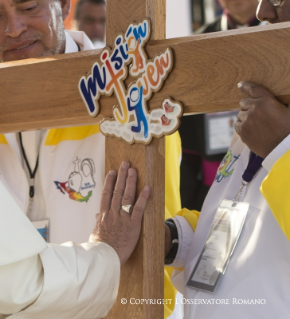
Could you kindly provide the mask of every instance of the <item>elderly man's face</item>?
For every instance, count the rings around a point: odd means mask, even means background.
[[[275,7],[271,5],[271,3],[267,0],[262,0],[259,5],[257,11],[257,18],[262,21],[267,21],[272,24],[272,23],[285,22],[290,21],[290,1],[288,0],[284,0],[279,7]]]
[[[45,56],[62,53],[64,52],[65,44],[65,37],[63,23],[63,19],[69,14],[70,0],[0,0],[0,60],[5,62],[8,61]]]
[[[228,12],[233,15],[239,15],[248,14],[249,12],[253,12],[253,14],[255,13],[257,6],[257,0],[219,0],[219,1],[221,5],[225,10],[226,8]]]

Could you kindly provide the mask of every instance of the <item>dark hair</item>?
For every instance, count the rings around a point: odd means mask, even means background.
[[[102,4],[102,5],[106,5],[106,1],[104,0],[79,0],[76,5],[75,10],[75,19],[78,20],[80,15],[80,9],[83,3],[84,4],[85,2],[89,2],[97,5]]]

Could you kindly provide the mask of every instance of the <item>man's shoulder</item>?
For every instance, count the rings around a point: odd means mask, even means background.
[[[49,130],[45,141],[45,145],[48,146],[55,146],[59,144],[61,142],[68,141],[72,142],[73,141],[83,141],[88,138],[93,136],[97,137],[99,141],[103,140],[105,138],[104,137],[100,130],[99,124],[92,124],[94,125],[89,125],[70,127],[51,129]]]
[[[195,30],[194,34],[199,34],[215,32],[221,31],[221,16],[217,17],[212,23],[206,24],[201,27],[196,31]]]

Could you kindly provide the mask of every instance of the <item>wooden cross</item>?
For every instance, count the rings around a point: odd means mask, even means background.
[[[170,47],[174,51],[174,68],[165,83],[161,92],[154,94],[149,103],[149,109],[159,108],[164,98],[170,96],[183,103],[185,114],[236,109],[242,96],[235,87],[240,80],[251,80],[271,89],[275,96],[285,103],[290,103],[290,73],[288,69],[290,65],[290,28],[288,23],[181,38],[165,40],[165,0],[107,0],[107,45],[113,47],[116,34],[125,31],[131,21],[141,21],[146,17],[151,18],[152,28],[151,40],[146,47],[147,54],[150,58]],[[91,70],[92,64],[99,58],[101,50],[95,50],[63,55],[5,63],[0,64],[0,133],[6,133],[15,131],[96,123],[104,116],[112,116],[112,106],[116,104],[115,96],[100,98],[101,114],[96,119],[89,116],[77,88],[77,83],[81,77]],[[121,305],[120,298],[135,298],[154,299],[163,298],[164,254],[164,171],[165,149],[164,138],[159,139],[155,138],[149,146],[139,144],[129,145],[115,138],[106,137],[106,169],[117,169],[122,160],[129,160],[138,171],[139,181],[139,188],[147,183],[153,188],[153,194],[148,202],[144,217],[142,235],[134,254],[123,268],[118,299],[108,318],[132,318],[163,319],[163,305]]]

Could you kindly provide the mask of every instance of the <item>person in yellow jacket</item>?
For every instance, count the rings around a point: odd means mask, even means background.
[[[270,92],[271,88],[264,88],[255,83],[249,82],[240,82],[237,87],[247,96],[240,103],[241,108],[236,125],[236,130],[245,144],[256,154],[265,159],[262,165],[267,169],[268,174],[262,183],[260,189],[281,229],[284,233],[286,237],[290,240],[290,197],[288,192],[290,183],[289,181],[290,151],[290,111],[289,106],[283,104],[276,99]],[[275,23],[290,21],[290,5],[289,1],[259,0],[259,4],[257,16],[260,20]]]
[[[181,208],[181,203],[179,190],[180,178],[179,168],[179,164],[181,153],[181,143],[178,131],[174,134],[166,137],[165,160],[165,220],[174,216]],[[172,284],[170,279],[173,268],[165,267],[164,274],[164,299],[170,299],[172,300],[171,304],[164,305],[164,318],[168,318],[172,314],[174,310],[174,302],[177,292]]]
[[[31,318],[39,318],[39,311],[43,318],[56,316],[65,303],[69,311],[62,317],[77,318],[92,317],[91,312],[96,316],[104,317],[116,297],[119,274],[119,265],[115,253],[107,247],[103,248],[86,243],[95,224],[96,209],[99,205],[104,177],[104,145],[105,139],[100,132],[99,125],[75,127],[0,135],[0,174],[1,210],[0,219],[2,220],[0,242],[5,243],[5,253],[2,246],[0,262],[0,279],[2,288],[0,294],[0,317],[21,311],[21,315]],[[94,49],[93,45],[83,32],[63,30],[63,19],[68,15],[70,1],[62,0],[58,2],[52,1],[44,1],[39,5],[24,5],[20,3],[12,7],[3,2],[3,11],[9,11],[9,17],[5,21],[7,28],[2,30],[0,41],[3,45],[0,53],[2,61],[12,61],[21,58],[30,58],[51,54],[62,54]],[[180,207],[178,180],[179,170],[180,142],[177,133],[168,139],[167,147],[167,173],[166,218],[172,216]],[[19,221],[19,227],[7,228],[8,218],[4,211],[2,199],[7,199],[10,193],[19,206],[18,216],[14,219]],[[99,276],[103,278],[102,285],[107,287],[109,297],[98,292],[98,288],[88,284]],[[169,281],[168,270],[165,275],[166,286],[165,293],[174,300],[176,292]],[[75,288],[74,271],[78,269],[78,263],[83,265],[81,273],[89,272],[84,279],[78,278],[79,285]],[[62,247],[60,243],[66,242],[85,243],[85,247],[77,244]],[[114,262],[111,268],[100,258],[106,256]],[[18,278],[26,278],[27,287],[23,282],[22,289],[18,288]],[[101,269],[96,262],[97,258],[109,276],[102,276]],[[50,17],[54,23],[52,31],[44,17]],[[165,310],[166,318],[173,312],[174,304]],[[10,245],[6,244],[9,240],[8,233],[12,236],[12,231],[16,232]],[[89,297],[79,298],[78,303],[70,293]],[[24,234],[24,225],[28,226],[28,232]],[[40,34],[42,39],[36,42],[34,38],[38,38]],[[40,235],[47,241],[54,244],[46,244]],[[101,250],[98,259],[96,250]],[[84,304],[93,304],[89,309]],[[31,19],[35,14],[39,19]],[[66,299],[56,297],[65,295]],[[16,224],[13,218],[10,224]],[[10,292],[18,290],[11,296]],[[30,295],[26,290],[29,286]],[[99,306],[106,303],[107,307]],[[66,260],[73,259],[75,263]],[[115,284],[110,285],[105,280]]]
[[[120,272],[120,263],[115,252],[105,244],[87,242],[95,224],[95,215],[100,203],[101,193],[105,172],[104,136],[100,133],[99,125],[85,126],[26,132],[0,135],[0,197],[1,201],[0,220],[0,241],[1,245],[0,268],[0,318],[19,314],[31,318],[46,318],[59,317],[59,311],[62,318],[80,318],[105,317],[116,298]],[[93,45],[83,32],[63,30],[62,20],[68,15],[70,1],[44,1],[39,5],[24,4],[16,3],[12,6],[3,1],[3,12],[10,12],[5,20],[8,28],[3,28],[0,41],[3,45],[0,53],[2,61],[11,61],[21,58],[30,58],[43,55],[69,53],[92,49]],[[174,205],[170,202],[172,212],[180,208],[177,199]],[[72,243],[64,245],[60,244],[69,241],[86,244],[79,245]],[[50,18],[54,23],[52,28],[45,18]],[[173,192],[176,199],[179,193],[178,187]],[[106,288],[106,293],[98,291],[102,286]],[[173,137],[172,150],[178,138]],[[166,199],[173,199],[172,192]],[[177,160],[175,170],[180,169]],[[102,268],[106,272],[107,276],[103,276]],[[37,15],[37,19],[30,18]]]
[[[175,279],[175,286],[183,292],[185,299],[189,301],[185,306],[185,318],[189,319],[208,318],[216,319],[229,318],[271,318],[276,315],[284,318],[289,316],[288,301],[285,297],[288,285],[287,280],[289,273],[287,265],[289,264],[290,216],[289,176],[290,156],[290,110],[288,106],[281,103],[266,89],[257,84],[249,82],[240,82],[237,87],[245,94],[245,98],[240,103],[241,110],[235,127],[237,132],[231,144],[228,156],[230,163],[226,163],[226,159],[219,168],[215,182],[205,202],[197,228],[191,224],[191,229],[183,222],[182,232],[178,232],[179,245],[187,246],[184,250],[183,256],[178,256],[179,249],[171,266],[180,265],[183,261],[184,269]],[[223,198],[232,198],[236,195],[249,162],[251,151],[262,158],[261,166],[241,197],[241,201],[249,202],[250,206],[246,222],[236,248],[231,257],[221,281],[213,295],[193,286],[189,288],[189,283],[192,278],[192,273],[212,222],[217,207]],[[260,20],[273,23],[290,21],[290,2],[285,0],[260,0],[257,15]],[[202,305],[200,301],[209,301],[212,300],[229,300],[226,306],[219,305],[215,302],[209,305]],[[190,240],[181,240],[179,236],[185,233],[189,234]],[[260,300],[264,305],[253,305],[253,300]],[[227,170],[228,176],[224,172],[225,165]]]
[[[181,140],[178,132],[166,137],[165,170],[165,220],[174,217],[175,215],[179,215],[185,217],[194,230],[197,224],[199,213],[190,211],[186,209],[181,209],[181,204],[179,188],[180,184],[180,171],[179,167],[181,152]],[[175,307],[175,299],[177,294],[177,290],[174,287],[171,281],[171,276],[174,269],[173,267],[165,267],[164,276],[164,299],[171,300],[173,302],[164,305],[164,318],[168,318],[177,319],[182,318],[179,309],[174,311]]]
[[[261,184],[260,190],[267,202],[275,218],[285,235],[290,241],[290,216],[289,212],[290,204],[290,197],[288,192],[290,184],[288,171],[290,167],[290,111],[288,107],[282,104],[268,91],[264,88],[254,83],[248,82],[244,82],[240,84],[240,89],[250,97],[247,100],[242,102],[241,110],[238,116],[239,120],[236,125],[236,129],[245,144],[256,154],[264,158],[263,167],[267,169],[268,174]]]

